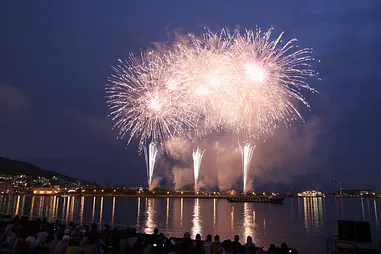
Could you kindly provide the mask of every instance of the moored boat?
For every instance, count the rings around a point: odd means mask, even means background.
[[[284,197],[265,196],[242,196],[238,197],[230,197],[226,199],[230,202],[242,202],[261,203],[280,204],[283,204],[284,198]]]

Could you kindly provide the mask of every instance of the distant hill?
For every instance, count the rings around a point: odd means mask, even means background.
[[[0,158],[0,172],[1,174],[12,175],[26,175],[33,178],[42,177],[44,177],[50,179],[54,176],[70,181],[74,181],[73,182],[78,180],[86,184],[88,184],[92,185],[92,183],[85,181],[81,180],[54,172],[47,170],[42,169],[39,167],[29,163],[13,160],[1,157]]]

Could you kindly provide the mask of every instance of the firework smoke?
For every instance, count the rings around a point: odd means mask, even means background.
[[[243,190],[244,196],[248,190],[246,187],[248,176],[248,171],[249,171],[253,153],[256,146],[254,144],[254,146],[248,143],[244,146],[239,145],[239,150],[241,154],[242,159],[243,173]]]
[[[152,143],[149,144],[148,150],[147,152],[147,147],[144,147],[144,151],[146,164],[147,174],[148,184],[148,188],[151,192],[152,188],[152,181],[154,170],[157,152],[158,152],[156,144],[152,142]]]
[[[193,150],[192,157],[193,157],[194,181],[194,188],[195,192],[198,192],[199,190],[198,181],[200,169],[202,158],[205,151],[206,150],[201,150],[198,146],[196,150]]]

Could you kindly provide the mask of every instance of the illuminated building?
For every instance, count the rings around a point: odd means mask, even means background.
[[[33,190],[33,194],[38,195],[53,195],[58,193],[57,189],[53,188],[34,188]]]
[[[314,190],[310,191],[307,191],[301,192],[296,195],[299,197],[323,197],[325,196],[324,193],[323,193],[319,191]]]

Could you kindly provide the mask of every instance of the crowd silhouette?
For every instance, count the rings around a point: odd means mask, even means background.
[[[276,254],[293,254],[298,253],[296,249],[289,248],[286,243],[282,243],[279,248],[272,244],[266,249],[255,245],[252,237],[248,236],[245,243],[241,244],[239,236],[235,235],[233,241],[229,239],[221,241],[219,235],[208,235],[203,241],[200,234],[196,235],[195,239],[191,239],[189,232],[185,232],[182,238],[172,237],[168,238],[156,228],[152,234],[141,234],[137,232],[135,228],[120,229],[116,228],[111,229],[107,224],[100,230],[94,222],[91,226],[81,226],[71,222],[66,225],[57,220],[55,223],[48,222],[47,218],[31,220],[27,217],[18,217],[2,216],[0,220],[0,228],[2,228],[3,234],[0,240],[0,253],[50,254],[104,254],[108,253],[123,254],[162,254],[166,253],[181,254],[257,254],[261,253]]]

